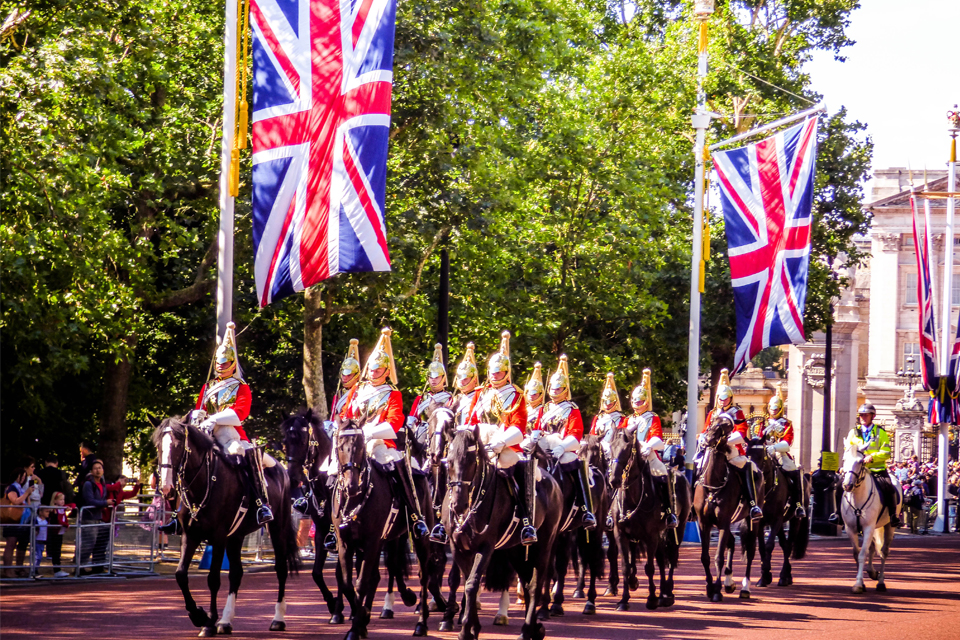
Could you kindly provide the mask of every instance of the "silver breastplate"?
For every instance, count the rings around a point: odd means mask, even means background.
[[[541,421],[541,429],[546,432],[551,433],[558,433],[562,431],[566,425],[568,419],[575,405],[569,401],[565,401],[561,403],[548,405]]]
[[[365,423],[377,420],[377,416],[386,406],[389,400],[392,389],[387,385],[382,385],[378,387],[374,387],[371,385],[366,385],[359,390],[352,404],[354,415],[358,417],[367,416]]]
[[[213,381],[212,385],[209,382],[205,392],[203,402],[203,408],[211,415],[232,407],[236,403],[238,392],[242,382],[235,378],[225,378],[227,379]]]
[[[603,414],[600,415],[597,420],[596,430],[598,435],[604,435],[609,431],[617,427],[621,419],[621,415],[618,411],[613,413]]]

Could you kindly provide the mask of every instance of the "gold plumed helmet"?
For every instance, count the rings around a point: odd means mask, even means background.
[[[443,385],[446,386],[448,381],[445,368],[443,362],[443,345],[440,343],[436,343],[433,358],[428,367],[428,378],[435,378],[443,376]]]
[[[501,342],[499,350],[491,356],[488,362],[488,376],[498,372],[506,372],[506,380],[510,381],[511,377],[510,348],[509,344],[510,338],[510,332],[505,330],[501,335]]]
[[[567,399],[571,398],[570,387],[570,381],[568,367],[568,359],[565,353],[560,356],[557,369],[550,379],[550,386],[549,390],[551,397],[558,395],[565,389],[567,393]]]
[[[473,342],[469,342],[466,347],[466,351],[462,359],[457,368],[457,378],[472,378],[479,379],[479,374],[475,358],[475,346]]]
[[[544,387],[542,379],[542,366],[540,362],[535,362],[533,371],[532,371],[528,380],[525,385],[524,390],[527,396],[542,394],[544,391]]]
[[[776,394],[772,397],[768,403],[768,413],[771,418],[778,418],[782,415],[784,407],[784,399],[782,389],[782,383],[777,383]]]
[[[235,329],[235,324],[229,321],[226,326],[226,330],[216,352],[216,365],[218,376],[222,371],[227,377],[231,377],[241,378],[241,373],[237,355]],[[232,368],[229,363],[233,363]]]
[[[358,340],[354,338],[349,341],[348,351],[343,361],[340,372],[340,376],[352,376],[360,372],[361,368],[359,360],[359,355]]]
[[[732,399],[734,395],[732,387],[730,386],[729,371],[725,367],[721,372],[720,378],[717,390],[717,407],[721,406],[723,401],[727,399]]]
[[[645,368],[643,372],[642,382],[639,386],[635,387],[631,394],[631,402],[635,404],[640,404],[646,402],[648,411],[652,410],[652,390],[651,369]]]
[[[381,336],[366,363],[364,378],[368,379],[371,371],[382,368],[388,369],[388,379],[396,386],[398,382],[391,342],[392,329],[386,327],[381,330]]]
[[[621,405],[618,391],[615,382],[615,377],[613,372],[608,372],[601,394],[601,411],[608,412],[621,411]]]

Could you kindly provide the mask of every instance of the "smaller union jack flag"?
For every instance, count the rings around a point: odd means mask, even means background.
[[[803,316],[807,288],[818,121],[815,117],[771,137],[745,147],[716,153],[713,157],[720,187],[737,319],[737,343],[734,372],[742,370],[753,357],[767,346],[804,343]]]

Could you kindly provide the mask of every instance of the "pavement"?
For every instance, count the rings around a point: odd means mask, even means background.
[[[812,540],[806,559],[794,562],[794,586],[753,588],[749,601],[728,594],[721,604],[707,601],[698,545],[683,544],[676,584],[676,605],[651,612],[644,608],[645,590],[633,593],[630,612],[615,612],[617,597],[598,597],[596,616],[581,615],[583,600],[571,600],[567,588],[566,615],[546,622],[547,638],[617,639],[751,639],[780,640],[833,638],[883,640],[960,639],[960,535],[897,536],[887,568],[887,593],[877,593],[869,579],[867,594],[851,594],[856,570],[846,538]],[[3,640],[34,639],[185,639],[198,635],[186,616],[181,595],[171,577],[49,583],[37,586],[12,585],[0,587],[0,629]],[[246,575],[239,596],[233,635],[248,638],[342,638],[349,627],[327,625],[328,613],[307,570],[287,583],[287,632],[268,632],[276,596],[276,579],[271,572],[251,572]],[[394,620],[378,620],[382,593],[376,598],[369,634],[370,640],[410,638],[417,616],[398,601]],[[495,627],[490,624],[497,605],[495,594],[482,594],[482,638],[496,640],[518,637],[521,611],[512,606],[509,627]],[[199,602],[207,609],[206,575],[194,573],[190,584]],[[436,632],[440,617],[434,613],[429,620],[430,637],[452,640],[456,634]],[[733,566],[738,588],[743,565],[738,556]],[[225,603],[227,579],[224,573],[219,602]],[[780,550],[775,551],[774,578],[780,567]],[[332,577],[332,562],[326,565]]]

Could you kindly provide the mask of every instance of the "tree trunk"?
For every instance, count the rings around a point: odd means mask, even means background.
[[[328,410],[327,401],[323,379],[322,358],[322,287],[311,287],[305,291],[304,316],[303,385],[308,406],[314,409],[323,419],[327,419]]]
[[[105,478],[113,482],[122,473],[124,448],[127,432],[125,420],[128,402],[129,385],[132,375],[132,363],[128,355],[118,360],[110,362],[106,365],[102,406],[100,413],[100,427],[97,457],[103,461]],[[124,339],[132,353],[136,346],[137,338],[134,334]]]

